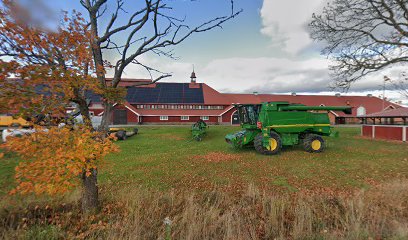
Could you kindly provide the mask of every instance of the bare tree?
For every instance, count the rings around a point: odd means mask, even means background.
[[[126,0],[80,0],[81,4],[85,8],[89,15],[89,22],[92,35],[91,43],[95,65],[97,66],[97,77],[102,88],[109,88],[116,89],[120,82],[124,71],[129,64],[136,64],[144,68],[149,72],[153,83],[172,75],[168,73],[164,73],[152,66],[148,66],[141,61],[140,57],[148,53],[153,53],[159,56],[163,56],[175,58],[172,49],[168,49],[183,42],[195,33],[205,32],[222,26],[224,23],[240,14],[243,10],[235,11],[234,6],[234,1],[230,0],[230,9],[228,14],[210,19],[196,26],[191,26],[187,24],[185,18],[181,19],[171,15],[173,9],[171,5],[171,1],[161,0],[145,0],[142,7],[131,12],[126,12],[130,9],[124,9]],[[104,105],[104,111],[101,128],[105,130],[108,128],[110,117],[114,102],[105,98]],[[105,55],[110,50],[115,50],[120,57],[115,63],[108,63]],[[109,18],[106,25],[101,24],[101,19],[107,16],[108,3],[115,3],[116,7]],[[105,72],[106,67],[113,69],[113,79],[107,86]],[[126,15],[129,19],[124,23],[118,20],[119,15]],[[152,77],[154,72],[157,77]]]
[[[330,67],[334,81],[334,87],[348,89],[352,83],[371,73],[393,66],[400,64],[406,64],[408,61],[408,1],[404,0],[334,0],[326,6],[321,14],[313,14],[313,19],[309,26],[311,31],[312,38],[323,42],[328,45],[323,49],[322,53],[328,56],[334,62]]]
[[[408,73],[406,72],[402,72],[398,78],[399,79],[391,79],[391,83],[394,89],[400,93],[401,95],[407,99],[408,99]]]

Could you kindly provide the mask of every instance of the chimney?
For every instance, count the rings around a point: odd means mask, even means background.
[[[292,92],[291,94],[292,96],[296,96],[297,95],[296,92]]]
[[[336,97],[340,97],[342,95],[340,93],[336,93],[335,95]]]

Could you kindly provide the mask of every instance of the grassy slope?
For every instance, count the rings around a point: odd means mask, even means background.
[[[238,127],[222,126],[211,126],[207,135],[202,142],[191,141],[190,129],[186,127],[143,126],[139,129],[140,134],[125,141],[117,142],[121,149],[121,152],[110,155],[105,165],[100,169],[100,183],[116,186],[134,184],[156,189],[211,189],[215,186],[237,192],[242,191],[250,182],[262,189],[277,191],[289,191],[322,189],[343,190],[365,187],[378,183],[396,178],[408,178],[408,148],[406,144],[393,142],[375,141],[359,138],[359,128],[340,128],[340,138],[327,138],[327,148],[325,152],[318,154],[305,153],[300,146],[285,148],[283,152],[276,156],[266,156],[258,154],[251,148],[237,150],[232,148],[224,142],[224,137],[227,133],[237,131]],[[13,187],[13,175],[17,160],[15,156],[7,154],[0,163],[0,197]]]
[[[311,190],[319,188],[329,188],[335,190],[345,190],[364,187],[393,178],[404,178],[408,176],[408,149],[406,144],[367,140],[358,138],[359,128],[340,128],[341,138],[327,138],[327,150],[320,154],[312,154],[304,152],[301,147],[287,147],[279,156],[265,156],[257,154],[252,148],[237,150],[233,149],[225,143],[224,137],[227,133],[235,131],[239,128],[226,126],[212,126],[202,142],[189,141],[190,137],[189,127],[141,127],[139,135],[123,142],[118,142],[121,148],[121,152],[110,156],[107,164],[101,172],[101,182],[106,183],[142,184],[149,187],[161,189],[175,188],[180,189],[211,189],[215,185],[229,190],[240,191],[246,188],[247,183],[253,183],[259,188],[283,191]]]

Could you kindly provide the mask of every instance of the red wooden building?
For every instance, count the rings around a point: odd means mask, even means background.
[[[395,109],[391,109],[365,115],[362,119],[365,124],[362,127],[361,131],[361,135],[367,137],[375,139],[381,139],[401,141],[405,142],[407,141],[408,125],[407,127],[408,112],[408,108],[399,108]]]
[[[202,119],[210,124],[238,124],[238,115],[232,104],[238,103],[245,104],[255,104],[270,101],[287,101],[291,103],[298,103],[313,106],[343,106],[348,105],[353,107],[353,112],[350,116],[343,113],[331,111],[329,115],[333,124],[362,123],[359,117],[372,113],[381,111],[383,106],[383,100],[370,95],[366,96],[343,96],[338,94],[333,96],[311,95],[300,95],[293,93],[289,95],[267,94],[241,94],[221,93],[204,83],[197,83],[194,71],[191,77],[191,81],[187,83],[172,83],[162,82],[141,86],[134,87],[133,85],[143,83],[149,83],[150,80],[142,79],[123,79],[120,86],[127,87],[128,92],[126,100],[123,104],[116,104],[111,117],[112,123],[116,125],[139,124],[190,124],[197,121],[198,119]],[[92,103],[90,107],[91,113],[98,115],[102,114],[103,109],[100,100],[97,96],[92,96]],[[387,109],[396,109],[402,106],[386,101],[385,105]]]

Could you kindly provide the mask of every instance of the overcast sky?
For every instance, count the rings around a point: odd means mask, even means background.
[[[198,82],[203,82],[222,92],[251,93],[255,91],[262,93],[282,93],[295,92],[302,93],[335,94],[330,92],[328,87],[331,82],[328,69],[329,62],[326,57],[320,55],[321,43],[313,42],[307,31],[307,25],[311,20],[312,13],[321,11],[327,0],[235,0],[235,9],[243,9],[242,13],[235,19],[225,24],[223,28],[195,35],[186,42],[175,48],[175,54],[181,58],[177,61],[152,55],[144,56],[141,60],[163,71],[172,73],[173,77],[163,80],[170,82],[187,82],[194,63]],[[186,17],[186,21],[195,24],[202,22],[216,16],[230,12],[228,4],[231,0],[169,0],[176,10],[176,15]],[[399,78],[401,68],[388,70],[367,77],[351,87],[349,94],[363,94],[372,93],[377,96],[382,93],[381,88],[384,73],[393,78]],[[55,0],[47,2],[55,9],[82,9],[78,1]],[[150,77],[142,70],[132,66],[125,71],[124,77],[133,78],[143,78]],[[396,100],[400,98],[399,94],[388,90],[386,96]],[[132,4],[126,6],[127,9],[136,8],[139,1],[126,1]],[[125,18],[125,12],[121,17]]]

